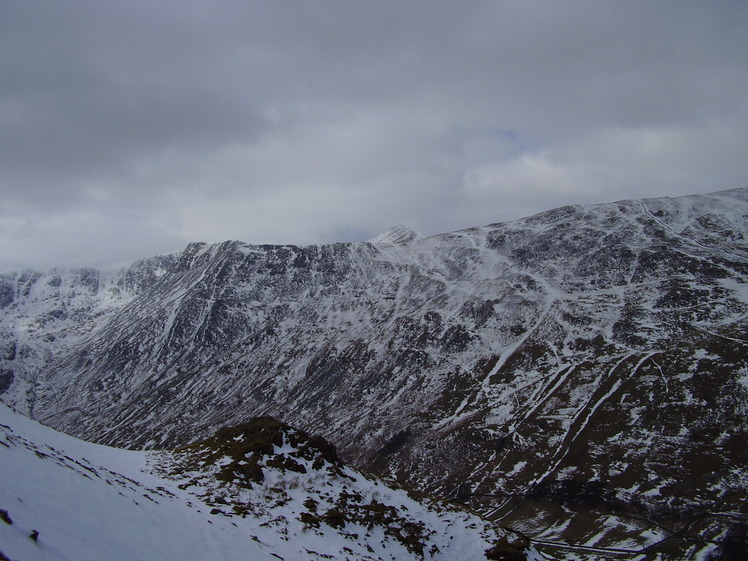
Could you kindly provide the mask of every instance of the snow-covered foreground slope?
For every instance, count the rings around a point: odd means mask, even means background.
[[[0,524],[0,549],[7,558],[20,561],[47,560],[85,560],[244,559],[273,560],[270,550],[252,541],[237,528],[223,519],[212,517],[198,505],[189,506],[187,494],[176,495],[169,487],[177,487],[148,472],[146,453],[120,450],[82,442],[27,420],[0,405],[0,508],[6,512],[13,524]],[[35,542],[29,538],[33,531],[39,532]]]
[[[351,470],[337,460],[330,445],[266,418],[216,435],[213,439],[171,453],[127,451],[83,442],[33,422],[0,404],[0,558],[15,561],[219,560],[235,561],[348,559],[352,560],[485,559],[485,550],[512,556],[505,559],[524,559],[522,540],[468,513],[435,503],[427,504]],[[529,559],[541,559],[531,552]]]

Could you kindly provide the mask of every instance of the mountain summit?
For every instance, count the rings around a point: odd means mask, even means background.
[[[91,270],[32,272],[0,275],[0,390],[4,401],[48,424],[75,435],[111,445],[152,449],[182,445],[250,417],[269,415],[329,439],[352,465],[400,480],[430,494],[468,504],[494,520],[519,530],[558,557],[599,559],[602,552],[646,559],[695,559],[741,547],[748,515],[748,414],[748,188],[687,197],[633,200],[593,206],[567,206],[522,219],[425,238],[406,244],[388,242],[298,247],[240,243],[192,244],[179,254],[143,260],[125,271],[108,274]]]
[[[377,244],[407,244],[419,239],[424,239],[424,235],[403,225],[396,225],[384,232],[368,240],[368,243]]]

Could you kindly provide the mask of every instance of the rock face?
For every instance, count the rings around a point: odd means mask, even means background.
[[[712,541],[738,535],[746,517],[748,372],[748,194],[747,188],[707,195],[564,207],[521,220],[432,237],[321,246],[256,246],[235,242],[190,245],[181,254],[142,261],[123,273],[26,273],[0,276],[0,385],[3,400],[66,432],[108,444],[151,448],[177,445],[253,416],[268,414],[331,439],[343,457],[358,466],[397,477],[430,492],[466,502],[499,519],[547,541],[572,540],[588,547],[673,552],[677,559],[695,556]]]

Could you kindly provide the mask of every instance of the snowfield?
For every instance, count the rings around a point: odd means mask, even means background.
[[[309,460],[302,462],[307,473],[285,471],[264,466],[264,481],[249,488],[220,482],[213,475],[227,460],[222,457],[213,467],[169,477],[180,460],[179,453],[128,451],[84,442],[38,424],[0,403],[0,553],[12,561],[110,561],[219,560],[278,561],[338,559],[361,560],[485,560],[484,552],[509,535],[469,512],[417,502],[402,490],[393,489],[343,466],[335,477]],[[359,497],[361,504],[387,505],[392,514],[389,526],[345,521],[306,524],[298,517],[313,504],[320,513],[339,503],[341,497]],[[393,537],[392,525],[404,521],[421,526],[428,537],[422,553],[414,552]],[[261,463],[291,455],[295,450],[286,442]],[[243,508],[243,516],[232,514],[231,505]],[[542,559],[531,552],[529,559]]]

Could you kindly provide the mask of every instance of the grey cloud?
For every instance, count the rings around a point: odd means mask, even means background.
[[[107,3],[4,3],[0,72],[4,77],[0,100],[2,127],[0,138],[0,161],[5,195],[13,178],[34,187],[37,176],[42,190],[56,179],[59,186],[67,177],[78,180],[93,174],[124,174],[133,159],[170,149],[201,150],[233,140],[255,138],[263,126],[263,119],[234,92],[224,93],[220,84],[211,83],[206,60],[199,61],[199,46],[189,44],[189,33],[178,25],[172,29],[163,12],[154,20],[144,5],[128,13]]]
[[[693,191],[696,178],[706,184],[694,190],[728,187],[745,175],[745,164],[731,155],[720,157],[728,139],[739,140],[748,126],[748,16],[744,1],[634,0],[625,2],[517,0],[451,2],[249,1],[120,2],[31,0],[0,3],[0,195],[6,203],[0,213],[16,234],[0,231],[1,243],[12,252],[20,223],[36,229],[46,219],[55,225],[80,208],[94,225],[97,213],[120,213],[122,226],[130,214],[149,221],[153,248],[201,237],[258,239],[273,235],[286,241],[332,241],[343,232],[372,233],[402,221],[428,234],[490,221],[550,204],[623,198],[638,185],[666,182],[668,194],[677,194],[675,166],[695,170],[689,161],[703,162],[681,189]],[[667,137],[678,146],[659,161],[650,161],[635,145],[650,131],[670,131]],[[540,164],[550,165],[567,187],[547,183]],[[625,147],[615,134],[631,130]],[[66,229],[72,243],[81,243],[71,227]],[[149,254],[148,235],[137,242]],[[533,187],[513,188],[512,180]]]

